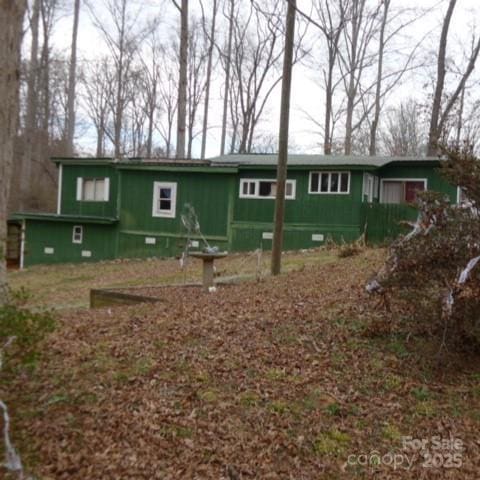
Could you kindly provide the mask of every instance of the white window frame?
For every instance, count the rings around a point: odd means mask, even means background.
[[[268,179],[246,178],[242,178],[240,181],[239,198],[252,199],[275,199],[275,196],[263,196],[259,195],[260,187],[260,183],[263,182],[276,183],[276,179]],[[291,195],[287,195],[285,191],[285,200],[295,200],[296,196],[296,180],[287,179],[285,184],[290,184],[292,190]],[[243,187],[245,183],[254,183],[255,187],[254,190],[254,194],[243,194]]]
[[[77,201],[88,202],[108,202],[110,197],[110,177],[77,177],[77,181],[76,198]],[[104,190],[103,199],[99,200],[94,199],[92,200],[84,200],[84,185],[85,181],[93,181],[104,181]]]
[[[83,226],[79,225],[74,225],[72,231],[72,243],[77,244],[82,244],[83,242]],[[80,234],[79,237],[81,238],[76,238],[76,229],[79,229]]]
[[[362,202],[366,195],[368,203],[372,203],[374,199],[378,199],[379,181],[379,177],[376,175],[369,172],[365,172],[363,176]]]
[[[456,200],[457,205],[459,205],[465,207],[472,207],[473,204],[472,203],[467,197],[465,193],[466,192],[462,192],[463,188],[464,187],[458,186],[457,187],[457,202]],[[462,202],[461,198],[462,194],[463,193],[464,199]]]
[[[316,171],[310,171],[308,181],[308,193],[314,195],[349,195],[351,186],[351,172],[343,170],[337,171],[318,170]],[[348,175],[348,186],[346,192],[339,191],[335,192],[330,192],[331,184],[331,174],[336,174],[340,175],[347,173]],[[328,181],[328,191],[324,192],[320,191],[321,181],[321,174],[329,174]],[[311,191],[311,179],[313,174],[319,174],[319,191]],[[339,181],[340,183],[340,176]]]
[[[153,198],[152,215],[153,217],[170,218],[176,218],[177,182],[154,182],[153,187]],[[167,188],[171,189],[171,208],[168,210],[159,210],[160,191],[162,188]]]
[[[384,197],[383,199],[384,191],[384,183],[387,182],[400,182],[404,183],[409,182],[423,182],[424,184],[424,191],[428,190],[428,179],[426,178],[382,178],[380,181],[380,194],[379,199],[382,204],[384,203]]]

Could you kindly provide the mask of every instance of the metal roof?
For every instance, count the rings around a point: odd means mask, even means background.
[[[77,157],[67,158],[51,158],[55,163],[98,165],[116,165],[120,168],[131,167],[147,168],[164,166],[189,168],[190,167],[240,167],[244,166],[261,167],[273,167],[277,165],[278,159],[278,154],[229,154],[210,158],[205,160],[191,159],[156,158],[152,159],[130,158],[115,159],[111,158],[81,158]],[[314,154],[289,154],[288,159],[288,165],[295,167],[310,167],[314,166],[323,167],[352,167],[379,168],[392,163],[407,163],[411,164],[420,163],[437,163],[442,159],[438,157],[411,157],[389,156],[326,155]]]
[[[420,157],[360,156],[300,154],[289,154],[288,159],[288,165],[295,166],[352,166],[381,167],[393,162],[410,163],[437,162],[441,161],[440,157]],[[230,154],[211,158],[210,160],[212,164],[220,163],[234,165],[269,166],[276,165],[278,161],[278,154]]]

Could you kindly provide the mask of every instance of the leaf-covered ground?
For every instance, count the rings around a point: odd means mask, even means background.
[[[44,356],[33,371],[4,377],[0,394],[11,406],[13,437],[30,472],[43,479],[231,479],[442,478],[479,479],[480,369],[478,358],[465,362],[452,356],[453,366],[439,369],[430,360],[433,350],[421,339],[388,333],[371,336],[372,329],[385,315],[366,294],[363,285],[383,260],[383,250],[368,250],[357,256],[338,259],[330,252],[291,256],[289,274],[217,289],[213,294],[193,288],[172,288],[162,303],[98,310],[63,310],[57,329],[44,344]],[[403,449],[403,436],[426,441],[424,452]],[[134,271],[155,272],[148,262],[136,262]],[[453,450],[446,439],[459,438],[464,448]],[[107,278],[118,280],[124,272],[113,269]],[[61,268],[55,274],[61,287]],[[437,448],[439,439],[444,440],[443,449]],[[95,280],[105,286],[109,279]],[[74,304],[81,297],[73,292]],[[44,275],[55,267],[43,268]]]

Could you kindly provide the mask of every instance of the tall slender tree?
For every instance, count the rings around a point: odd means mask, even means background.
[[[176,158],[180,159],[185,157],[186,138],[187,95],[188,55],[189,32],[188,21],[188,0],[181,0],[181,5],[175,0],[172,1],[180,14],[180,40],[179,63],[178,99],[177,120],[177,129]]]
[[[443,22],[437,58],[437,69],[435,90],[433,98],[429,130],[428,155],[435,155],[438,151],[438,142],[451,112],[463,91],[468,80],[474,69],[480,50],[480,38],[477,38],[472,44],[472,49],[466,66],[452,92],[449,96],[447,101],[442,109],[442,101],[444,96],[446,73],[447,73],[446,62],[448,35],[451,21],[456,4],[456,0],[450,0]]]
[[[74,149],[75,117],[75,105],[76,87],[77,79],[76,75],[77,63],[77,45],[78,29],[80,10],[80,0],[74,0],[74,10],[72,34],[71,54],[70,55],[68,84],[67,101],[66,128],[65,127],[66,137],[66,152],[69,156],[73,155]]]
[[[208,37],[208,55],[204,104],[204,106],[202,136],[201,153],[201,158],[204,159],[205,157],[207,139],[208,121],[209,107],[210,99],[211,81],[213,61],[213,56],[215,43],[216,25],[216,21],[218,6],[218,0],[213,0],[212,9],[212,15],[210,32],[208,32],[204,10],[202,1],[201,3],[202,9],[202,23],[205,35]]]
[[[285,200],[285,193],[287,169],[289,133],[289,122],[291,90],[295,29],[296,0],[288,0],[288,6],[286,20],[285,43],[283,65],[280,120],[279,133],[279,150],[278,157],[275,208],[271,268],[272,275],[278,275],[281,271],[281,258],[283,243],[283,235]]]
[[[0,2],[0,66],[0,103],[2,107],[0,111],[0,306],[8,300],[8,291],[6,263],[7,207],[9,197],[10,183],[13,168],[14,142],[17,134],[19,101],[18,96],[20,69],[20,50],[22,35],[23,20],[26,8],[26,0],[9,0]]]

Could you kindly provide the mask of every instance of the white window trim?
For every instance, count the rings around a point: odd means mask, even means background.
[[[58,175],[58,180],[57,201],[57,214],[60,215],[61,213],[61,206],[62,192],[63,172],[63,166],[60,162],[59,166]]]
[[[22,219],[21,228],[21,235],[20,256],[20,270],[24,269],[25,253],[25,249],[26,229],[26,221]]]
[[[240,183],[239,198],[250,199],[263,199],[268,200],[275,199],[275,196],[259,196],[259,186],[260,182],[275,182],[276,184],[277,179],[275,178],[264,179],[252,178],[240,178]],[[243,187],[244,183],[255,183],[255,195],[243,194]],[[292,184],[292,195],[289,196],[285,195],[285,200],[295,200],[296,196],[296,180],[288,179],[287,178],[286,183]]]
[[[108,202],[110,197],[110,177],[77,177],[76,194],[76,200],[78,201],[95,203],[104,202]],[[83,197],[84,180],[104,180],[104,198],[101,200],[84,200]]]
[[[177,187],[177,182],[154,182],[153,187],[153,196],[152,215],[153,217],[170,218],[175,218],[176,216]],[[159,196],[159,192],[161,188],[170,188],[172,191],[171,205],[171,209],[168,211],[158,210]]]
[[[351,172],[343,170],[338,171],[324,170],[318,170],[309,172],[308,187],[308,193],[314,195],[350,195],[351,179]],[[311,189],[311,178],[312,174],[317,174],[321,175],[322,173],[326,173],[330,174],[335,173],[339,174],[346,173],[348,174],[348,188],[346,192],[342,192],[340,191],[336,192],[332,192],[328,191],[329,192],[313,191]],[[329,183],[328,187],[330,191],[331,176],[329,176]],[[320,186],[321,178],[319,178],[319,188]]]
[[[72,231],[72,243],[77,244],[82,244],[83,242],[83,226],[79,225],[74,225]],[[76,229],[79,228],[80,230],[80,238],[78,241],[75,237],[75,229]]]
[[[382,178],[380,181],[380,194],[379,198],[381,203],[383,204],[384,202],[383,196],[384,192],[384,183],[387,182],[423,182],[424,184],[424,191],[429,189],[428,188],[428,179],[426,178]]]

